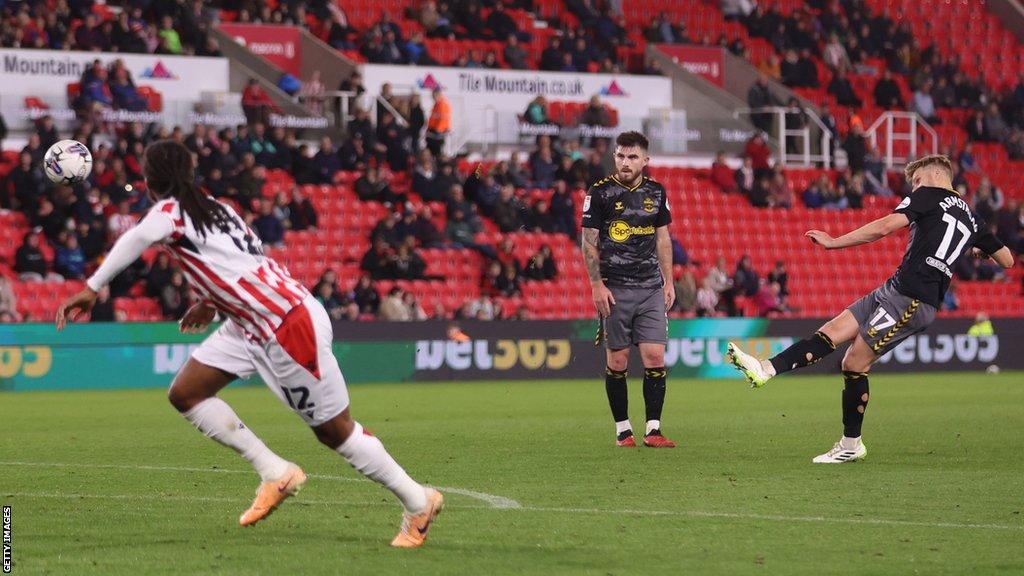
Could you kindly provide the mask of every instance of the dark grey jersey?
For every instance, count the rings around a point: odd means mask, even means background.
[[[591,186],[584,202],[582,227],[597,229],[599,233],[600,273],[606,284],[617,286],[646,287],[660,287],[663,282],[656,251],[656,229],[669,224],[671,219],[665,187],[645,176],[631,189],[610,175]]]
[[[902,262],[892,278],[893,285],[899,293],[920,300],[938,308],[950,283],[953,265],[958,258],[974,247],[978,247],[987,254],[993,254],[1003,247],[1002,243],[992,235],[967,204],[956,192],[948,189],[932,187],[920,187],[902,201],[894,211],[905,215],[910,222],[910,241]]]

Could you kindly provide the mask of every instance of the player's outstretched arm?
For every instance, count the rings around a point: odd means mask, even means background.
[[[839,249],[872,242],[884,237],[893,232],[909,225],[909,219],[902,213],[893,213],[869,223],[855,230],[837,238],[832,237],[824,231],[816,230],[810,230],[804,234],[813,242],[822,246],[827,249]]]
[[[66,300],[59,308],[56,315],[56,324],[58,331],[63,329],[68,321],[74,321],[79,315],[89,312],[96,300],[98,291],[118,274],[139,258],[144,250],[153,244],[170,236],[173,231],[173,221],[165,214],[152,210],[141,222],[118,239],[98,269],[86,282],[86,288]]]
[[[1011,269],[1014,265],[1014,259],[1011,250],[1007,247],[1003,246],[1001,249],[989,255],[995,262],[1005,269]]]

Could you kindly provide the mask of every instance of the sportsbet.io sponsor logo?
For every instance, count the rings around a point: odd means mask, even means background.
[[[571,345],[568,339],[524,339],[520,340],[499,340],[495,341],[479,340],[460,342],[446,340],[416,341],[415,367],[417,371],[431,371],[446,368],[459,371],[472,369],[483,370],[508,370],[519,367],[529,370],[547,369],[560,370],[567,367],[571,358]]]
[[[650,235],[655,234],[655,226],[631,226],[624,221],[620,220],[612,221],[609,227],[609,237],[616,242],[624,242],[635,235]]]

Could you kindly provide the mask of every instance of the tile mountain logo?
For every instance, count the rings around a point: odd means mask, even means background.
[[[178,79],[178,76],[172,73],[161,61],[157,60],[155,64],[151,68],[147,67],[141,75],[143,78],[156,79]]]
[[[432,74],[428,73],[423,79],[418,79],[417,84],[420,89],[427,90],[432,90],[436,88],[443,88],[443,87]]]
[[[599,94],[603,96],[628,96],[628,93],[623,90],[616,80],[612,80],[609,85],[600,89]]]

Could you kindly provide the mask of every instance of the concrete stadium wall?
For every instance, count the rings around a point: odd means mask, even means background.
[[[604,349],[594,346],[595,320],[571,321],[460,322],[462,329],[471,339],[460,343],[446,338],[448,322],[394,323],[336,323],[334,351],[350,384],[377,382],[575,378],[599,378],[605,364]],[[74,324],[58,335],[50,324],[12,324],[0,326],[0,391],[15,391],[165,387],[205,336],[180,334],[176,323]],[[733,340],[760,357],[773,355],[818,328],[823,320],[773,320],[754,318],[671,320],[666,362],[671,377],[736,378],[734,370],[724,360],[726,343]],[[994,319],[996,336],[966,337],[969,320],[939,320],[925,333],[906,340],[882,360],[877,372],[979,371],[995,364],[1003,369],[1024,369],[1024,318]],[[840,351],[805,372],[838,374]],[[639,369],[634,361],[633,372],[639,376]]]

